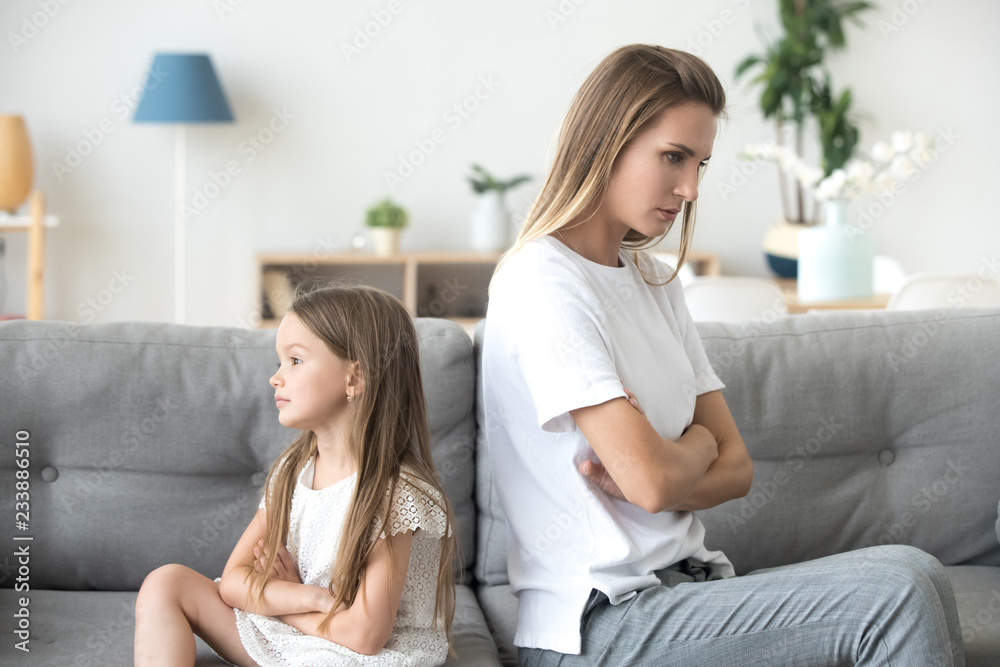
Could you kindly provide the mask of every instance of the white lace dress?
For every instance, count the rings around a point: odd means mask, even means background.
[[[440,550],[447,522],[437,492],[404,472],[400,478],[390,510],[390,535],[420,529],[413,537],[407,575],[392,634],[384,648],[375,655],[364,655],[328,640],[307,635],[276,619],[236,609],[236,621],[241,640],[249,655],[260,665],[315,667],[328,665],[403,666],[441,665],[448,653],[447,637],[440,624],[432,628]],[[353,494],[356,474],[320,490],[312,490],[313,462],[310,458],[300,475],[293,495],[286,548],[295,563],[302,583],[328,587],[331,577],[331,566],[338,548],[343,525]]]

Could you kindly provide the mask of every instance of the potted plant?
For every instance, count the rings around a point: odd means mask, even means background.
[[[367,210],[365,225],[371,228],[375,255],[390,255],[398,252],[400,231],[408,224],[408,215],[405,209],[394,203],[390,198],[385,198]]]
[[[818,203],[806,201],[806,190],[821,179],[844,167],[858,141],[858,131],[850,116],[851,90],[835,94],[823,63],[828,52],[843,49],[846,44],[842,21],[849,19],[860,25],[858,14],[873,7],[871,3],[858,0],[779,0],[779,12],[785,36],[766,46],[765,53],[749,55],[736,68],[736,79],[752,70],[760,69],[751,83],[762,85],[759,103],[764,117],[775,122],[778,146],[782,145],[787,125],[792,124],[793,153],[801,160],[804,138],[810,118],[815,121],[822,155],[822,171],[791,174],[779,166],[779,183],[783,217],[765,236],[764,247],[769,265],[781,277],[795,277],[797,273],[797,234],[801,227],[815,222],[818,217]],[[794,206],[789,208],[787,180],[796,176],[792,182]]]
[[[474,250],[486,252],[494,252],[502,250],[507,244],[510,238],[511,230],[510,215],[506,207],[504,196],[507,191],[529,180],[531,176],[525,175],[515,176],[505,181],[497,179],[478,164],[472,164],[472,170],[476,173],[468,178],[474,192],[481,197],[473,214],[471,234],[471,245]]]

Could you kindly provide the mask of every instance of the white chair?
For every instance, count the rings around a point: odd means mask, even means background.
[[[736,323],[757,320],[769,321],[777,317],[788,315],[788,310],[783,293],[774,280],[763,278],[727,276],[697,276],[684,286],[685,300],[692,317],[696,321],[712,321]]]
[[[876,255],[874,258],[873,273],[873,290],[874,294],[891,294],[898,290],[903,283],[906,277],[906,273],[902,266],[898,261],[891,257],[883,255]]]
[[[920,309],[970,307],[989,308],[1000,307],[1000,283],[992,279],[985,279],[975,274],[946,273],[942,272],[925,272],[909,275],[897,290],[893,292],[886,306],[886,310],[915,310]]]
[[[650,251],[650,254],[667,263],[672,267],[676,268],[679,256],[675,253],[669,252]],[[686,286],[696,275],[690,265],[686,263],[680,270],[677,277],[680,281],[682,286]]]

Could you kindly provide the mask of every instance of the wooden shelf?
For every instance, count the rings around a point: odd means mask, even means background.
[[[500,253],[426,251],[413,251],[384,256],[358,252],[339,253],[319,256],[291,253],[263,253],[258,255],[258,295],[262,327],[276,327],[283,312],[281,302],[288,299],[288,291],[307,281],[341,280],[378,287],[398,297],[412,315],[447,318],[458,321],[465,327],[485,316],[487,289]]]
[[[11,215],[0,212],[0,233],[17,232],[27,232],[28,236],[27,255],[27,320],[41,320],[44,316],[44,259],[45,227],[57,227],[60,221],[56,216],[44,214],[44,199],[41,191],[34,191],[29,198],[29,213]]]
[[[495,266],[502,253],[427,251],[413,251],[384,256],[361,252],[334,253],[320,256],[297,253],[262,253],[257,256],[257,296],[262,328],[272,328],[277,326],[284,311],[280,303],[288,300],[289,292],[303,282],[341,280],[375,286],[397,296],[413,316],[440,317],[457,321],[468,331],[474,330],[475,324],[485,316],[488,288]],[[697,275],[720,275],[718,255],[691,251],[687,259]]]

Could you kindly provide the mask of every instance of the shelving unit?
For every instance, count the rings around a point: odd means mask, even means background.
[[[30,320],[41,320],[44,316],[44,262],[45,228],[58,226],[60,220],[55,215],[44,215],[44,199],[40,190],[31,193],[28,214],[12,214],[0,213],[0,233],[27,232],[27,310],[26,317]]]
[[[278,305],[285,296],[265,287],[267,273],[274,271],[285,274],[287,280],[286,285],[293,288],[306,281],[338,279],[377,287],[397,296],[413,316],[440,317],[455,320],[464,326],[473,325],[485,315],[487,288],[500,253],[452,252],[402,252],[388,256],[360,253],[333,254],[319,257],[300,254],[258,254],[258,290],[263,327],[277,327],[281,309]]]
[[[276,327],[285,309],[280,305],[289,299],[290,292],[300,284],[309,281],[341,280],[378,287],[398,297],[413,316],[446,318],[456,321],[468,331],[473,331],[476,323],[485,316],[489,281],[501,253],[423,251],[381,256],[363,252],[330,254],[321,256],[291,253],[264,253],[257,256],[257,295],[261,316],[261,328]],[[719,275],[719,260],[715,254],[690,252],[687,259],[697,275]]]

